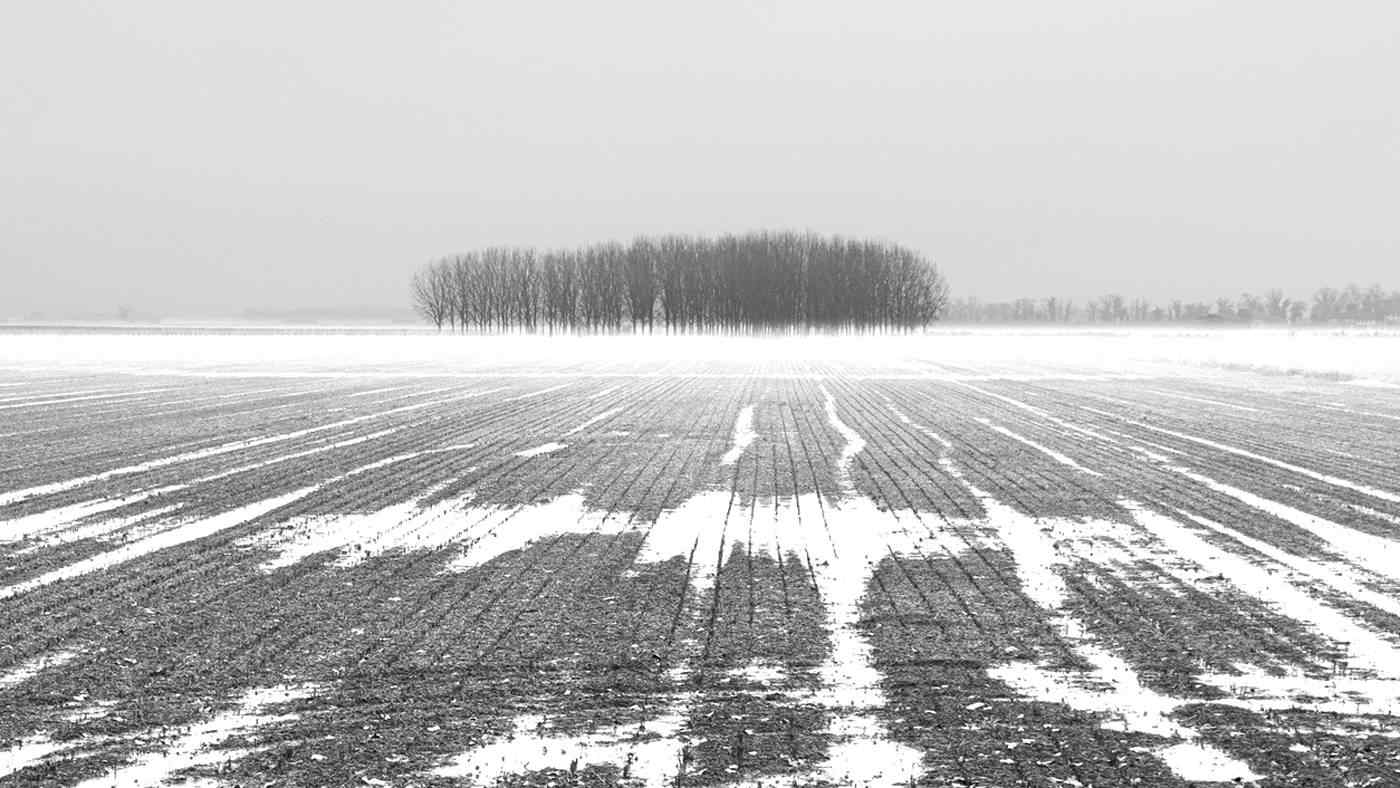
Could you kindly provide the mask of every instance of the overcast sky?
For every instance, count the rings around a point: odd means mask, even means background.
[[[1400,288],[1400,3],[1381,1],[1081,2],[527,2],[75,2],[14,0],[0,8],[0,315],[135,308],[180,316],[294,306],[405,305],[410,270],[431,257],[492,244],[567,245],[651,233],[787,228],[885,238],[915,247],[943,266],[957,294],[996,299],[1023,295],[1205,297],[1276,286],[1302,294],[1323,283],[1371,282]]]

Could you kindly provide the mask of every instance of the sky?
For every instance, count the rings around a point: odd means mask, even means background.
[[[1400,287],[1400,3],[1382,2],[1034,0],[1022,2],[541,2],[244,2],[15,0],[0,6],[0,318],[131,309],[160,316],[222,315],[249,309],[406,308],[410,273],[428,259],[490,245],[565,246],[667,232],[710,234],[772,227],[878,238],[914,247],[942,267],[955,294],[993,300],[1046,295],[1205,299],[1280,286],[1294,295],[1350,281]]]

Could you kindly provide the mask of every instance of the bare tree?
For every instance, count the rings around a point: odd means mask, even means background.
[[[449,319],[452,309],[452,298],[448,278],[450,274],[447,266],[442,262],[430,264],[415,273],[410,284],[414,310],[441,331],[444,322]]]

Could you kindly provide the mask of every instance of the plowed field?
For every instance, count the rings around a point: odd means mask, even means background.
[[[1400,785],[1400,389],[1226,368],[943,362],[932,346],[908,357],[637,359],[474,357],[424,370],[408,359],[343,369],[287,359],[123,365],[14,363],[0,372],[0,785],[965,785],[969,786]]]

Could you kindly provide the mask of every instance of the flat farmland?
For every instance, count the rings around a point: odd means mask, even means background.
[[[1400,786],[1400,391],[1377,352],[1398,358],[1396,337],[1306,338],[1315,366],[1294,369],[1287,339],[1201,340],[1176,358],[1156,339],[1125,351],[1122,337],[976,337],[647,341],[406,336],[2,336],[0,356],[0,785],[541,785]],[[1346,353],[1363,358],[1357,376],[1333,368]]]

